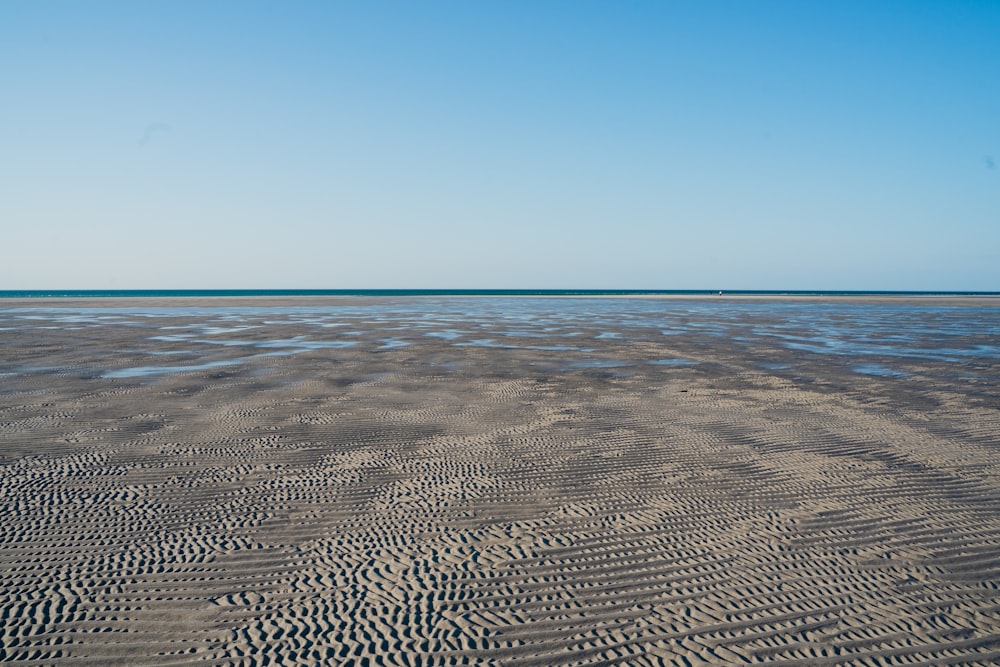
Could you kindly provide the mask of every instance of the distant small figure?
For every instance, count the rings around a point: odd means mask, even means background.
[[[718,293],[718,295],[723,295],[723,291],[720,290]]]

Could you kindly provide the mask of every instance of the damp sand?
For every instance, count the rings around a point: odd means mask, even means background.
[[[995,664],[1000,658],[1000,309],[987,302],[623,300],[214,300],[5,302],[0,311],[0,659],[26,665],[247,664],[789,664]]]

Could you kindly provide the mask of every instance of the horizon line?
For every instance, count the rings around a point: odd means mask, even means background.
[[[487,295],[494,296],[539,295],[567,296],[574,295],[796,295],[855,296],[882,295],[1000,296],[1000,291],[972,290],[798,289],[722,289],[715,288],[683,289],[639,288],[141,288],[119,289],[58,289],[43,289],[0,290],[0,298],[19,298],[48,297],[53,298],[91,296],[96,297],[185,296],[410,296]]]

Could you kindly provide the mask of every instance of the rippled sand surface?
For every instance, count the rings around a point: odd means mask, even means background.
[[[6,302],[0,309],[0,658],[28,665],[343,664],[347,665],[580,664],[993,665],[1000,655],[1000,307],[985,302],[712,300],[413,298],[391,300]]]

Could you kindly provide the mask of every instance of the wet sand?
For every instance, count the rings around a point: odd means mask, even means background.
[[[420,299],[6,301],[0,309],[0,660],[29,665],[346,664],[577,664],[992,665],[1000,661],[1000,315],[996,300],[744,300],[720,299]]]

